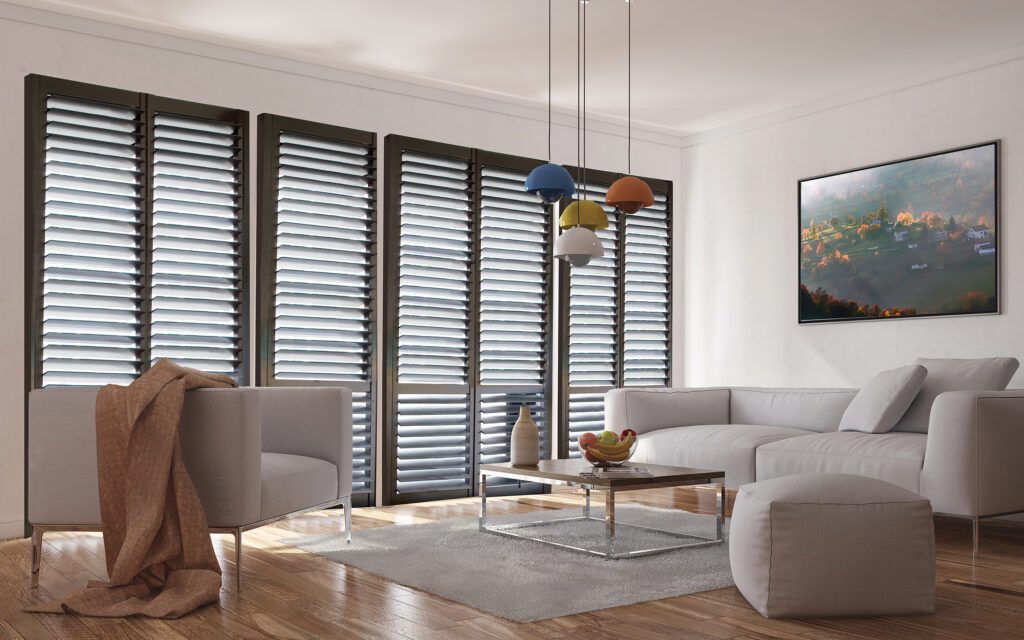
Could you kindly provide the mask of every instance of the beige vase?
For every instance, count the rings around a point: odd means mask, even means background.
[[[524,405],[520,407],[520,415],[511,432],[511,464],[518,466],[536,466],[539,461],[539,429],[533,420],[528,407]]]

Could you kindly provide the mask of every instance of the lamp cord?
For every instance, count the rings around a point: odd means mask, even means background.
[[[587,82],[586,67],[587,48],[586,41],[587,29],[586,25],[587,7],[587,3],[585,0],[582,4],[583,25],[582,32],[582,122],[583,172],[583,182],[584,199],[586,199],[587,193],[587,179],[586,134],[586,80]]]
[[[627,174],[631,174],[631,12],[632,2],[627,0]]]
[[[551,163],[552,153],[551,151],[552,147],[552,0],[548,0],[548,115],[547,140],[548,162]]]

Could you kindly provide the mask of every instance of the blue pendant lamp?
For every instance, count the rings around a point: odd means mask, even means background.
[[[539,197],[542,202],[549,204],[557,202],[564,197],[571,197],[575,192],[575,184],[570,174],[563,166],[550,162],[538,166],[531,171],[525,182],[525,187],[528,192]],[[551,159],[551,85],[552,33],[551,0],[548,0],[548,124],[548,158]]]

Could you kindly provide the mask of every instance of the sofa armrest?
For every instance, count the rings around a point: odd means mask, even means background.
[[[665,428],[709,424],[728,424],[730,390],[722,388],[690,389],[686,388],[621,388],[609,391],[605,397],[605,425],[610,430],[619,431],[626,428],[632,429],[639,434]]]
[[[319,458],[335,464],[338,469],[338,498],[351,495],[352,484],[352,392],[347,387],[295,387],[257,388],[253,390],[259,393],[263,435],[263,451]]]
[[[259,521],[261,512],[261,433],[258,406],[250,388],[229,388],[225,389],[199,389],[186,392],[179,431],[183,460],[204,507],[209,527],[238,527]]]
[[[985,516],[1024,511],[1024,466],[1020,459],[1024,449],[1024,390],[1001,391],[961,391],[941,393],[932,405],[920,492],[931,500],[934,512],[965,516]]]
[[[29,395],[28,410],[28,521],[33,524],[66,525],[100,525],[101,519],[98,487],[95,420],[96,389],[50,389],[33,390]]]

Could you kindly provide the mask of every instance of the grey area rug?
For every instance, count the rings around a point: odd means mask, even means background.
[[[543,544],[478,531],[476,517],[422,524],[400,525],[356,532],[349,546],[340,535],[288,538],[281,542],[369,572],[409,587],[416,588],[516,622],[527,622],[733,586],[726,542],[719,545],[678,550],[646,557],[608,560]],[[618,506],[616,520],[714,538],[714,517],[634,505]],[[603,548],[604,524],[596,521],[580,521],[517,529],[521,532],[587,547]],[[619,529],[617,551],[679,544],[680,539],[656,533],[623,527]],[[488,518],[489,525],[581,515],[577,509]]]

